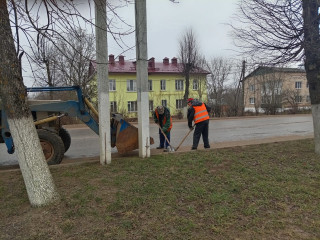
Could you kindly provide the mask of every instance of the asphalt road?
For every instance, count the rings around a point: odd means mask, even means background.
[[[301,138],[313,135],[312,115],[288,115],[286,116],[249,117],[243,118],[215,119],[210,120],[209,129],[209,138],[211,146],[227,142],[236,142],[240,143],[246,141],[258,142],[260,140],[271,138],[296,137]],[[99,140],[97,135],[90,129],[85,126],[67,127],[72,139],[71,147],[65,154],[65,159],[73,159],[93,157],[99,156]],[[189,131],[186,121],[174,121],[171,133],[171,143],[173,147],[177,147],[183,138]],[[17,159],[15,154],[11,155],[7,153],[5,144],[0,144],[0,165],[10,165],[17,164]],[[150,125],[150,136],[154,138],[155,144],[151,145],[151,149],[155,149],[159,144],[158,126],[152,123]],[[191,147],[192,143],[192,132],[183,143],[181,148]],[[200,140],[199,148],[201,148],[203,142]],[[117,152],[115,147],[111,152]]]

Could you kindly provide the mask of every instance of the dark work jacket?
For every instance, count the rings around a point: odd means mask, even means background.
[[[192,103],[192,104],[193,105],[188,108],[187,116],[188,122],[188,126],[191,127],[192,127],[192,121],[194,120],[194,116],[195,112],[194,108],[192,106],[193,106],[201,106],[203,103],[203,102],[197,100],[193,100]],[[211,110],[211,108],[204,103],[209,114]]]
[[[172,127],[172,121],[170,113],[170,110],[166,107],[164,107],[164,114],[157,114],[157,108],[153,113],[153,117],[155,122],[159,124],[163,131],[166,133],[170,131]]]

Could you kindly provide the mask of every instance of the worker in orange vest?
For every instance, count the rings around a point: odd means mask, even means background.
[[[172,119],[170,114],[170,110],[167,107],[163,106],[158,106],[153,113],[153,116],[155,123],[159,124],[160,126],[159,130],[160,144],[157,148],[158,149],[162,149],[165,147],[164,151],[167,151],[168,147],[169,145],[170,147],[170,131],[172,127]],[[165,134],[168,140],[169,141],[166,140],[164,134],[163,136],[163,132]],[[162,129],[162,133],[161,131]]]
[[[193,144],[191,150],[196,150],[198,146],[201,135],[202,135],[203,140],[204,144],[204,148],[210,148],[209,139],[208,140],[209,120],[209,113],[211,109],[210,107],[209,107],[204,103],[198,100],[192,98],[188,98],[187,102],[189,107],[187,112],[188,124],[190,130],[193,129],[192,122],[193,120],[195,125],[195,129],[193,137]]]

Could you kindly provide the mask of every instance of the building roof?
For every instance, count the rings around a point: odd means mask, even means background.
[[[169,58],[164,58],[162,62],[155,62],[155,58],[151,57],[148,61],[148,73],[156,73],[154,74],[160,73],[158,74],[170,73],[181,74],[181,68],[182,64],[178,62],[177,58],[172,58],[170,63]],[[119,60],[117,62],[114,58],[114,55],[109,55],[108,68],[109,73],[136,73],[136,61],[126,61],[124,60],[124,56],[119,56]],[[95,60],[91,60],[93,61],[90,61],[89,72],[89,76],[90,76],[95,73],[97,64]],[[210,73],[203,69],[199,69],[199,71],[193,73],[208,75]]]
[[[257,68],[245,77],[244,80],[245,80],[250,77],[255,76],[262,75],[270,73],[278,72],[289,73],[305,73],[305,71],[304,69],[296,68],[291,68],[273,67],[260,66]]]

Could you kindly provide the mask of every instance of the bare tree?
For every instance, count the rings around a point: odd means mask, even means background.
[[[275,115],[282,106],[282,92],[283,80],[280,75],[272,71],[271,73],[261,73],[263,74],[257,76],[256,78],[257,86],[259,86],[259,89],[257,89],[259,97],[256,98],[261,98],[261,103],[260,107],[264,110],[265,114],[270,114]]]
[[[184,77],[185,79],[185,91],[183,99],[184,99],[184,106],[186,106],[189,95],[190,77],[191,73],[197,69],[200,57],[198,44],[196,40],[196,38],[192,29],[188,29],[179,40],[179,51],[178,56],[180,60],[181,64],[179,65],[180,67],[180,71]]]
[[[0,0],[0,38],[2,41],[0,48],[0,97],[2,101],[3,108],[8,115],[8,122],[12,136],[14,141],[19,163],[24,179],[31,206],[42,206],[58,200],[59,196],[57,192],[43,154],[37,133],[35,129],[26,97],[22,76],[21,59],[23,53],[29,59],[30,56],[20,43],[22,35],[31,46],[38,46],[42,38],[48,39],[57,47],[58,41],[56,37],[58,36],[65,41],[65,33],[71,33],[80,27],[81,24],[92,25],[91,20],[82,16],[78,9],[77,2],[64,0],[58,1],[49,0],[39,1],[12,1]],[[120,18],[115,12],[116,7],[109,4],[109,10],[115,14],[110,14],[108,30],[116,40],[121,41],[121,36],[131,33],[131,28],[127,31],[113,31],[112,26],[114,18]],[[91,2],[88,0],[88,7],[91,8]],[[10,25],[11,19],[12,30]]]
[[[222,96],[223,101],[226,105],[225,112],[228,116],[237,116],[241,114],[242,114],[243,105],[242,84],[243,77],[244,73],[243,64],[242,62],[242,65],[237,64],[232,61],[225,60],[231,64],[232,64],[232,68],[230,74],[229,72],[230,77],[228,77],[230,81],[229,80],[227,84],[224,84],[224,90]]]
[[[36,206],[45,205],[59,200],[60,199],[47,164],[45,160],[36,130],[34,126],[30,111],[26,99],[25,88],[22,77],[19,60],[15,48],[9,20],[9,13],[7,9],[7,0],[0,0],[0,37],[2,41],[0,45],[0,94],[3,104],[4,109],[8,117],[8,121],[14,141],[21,171],[23,175],[28,195],[31,205]]]
[[[207,63],[206,59],[202,56],[203,57],[200,57],[198,62],[197,67],[193,72],[192,77],[193,75],[193,90],[196,90],[198,96],[197,98],[202,101],[205,94],[206,96],[208,91],[207,92],[208,84],[205,70],[207,67]]]
[[[79,85],[85,94],[89,93],[88,92],[89,84],[90,79],[88,75],[89,62],[95,57],[95,39],[93,35],[87,34],[83,29],[78,29],[74,34],[70,34],[65,37],[68,43],[61,41],[58,44],[58,48],[62,51],[58,51],[55,57],[56,76],[59,80],[60,84],[69,86],[72,85]]]
[[[95,58],[95,37],[91,34],[87,34],[85,30],[79,28],[73,33],[66,34],[63,39],[56,37],[60,39],[56,45],[44,38],[40,41],[36,52],[34,52],[34,57],[32,61],[36,66],[34,69],[35,80],[38,85],[43,86],[62,86],[79,85],[85,94],[89,92],[88,88],[90,87],[89,82],[91,80],[88,75],[89,61]]]
[[[39,41],[39,45],[32,48],[32,50],[36,49],[39,51],[34,52],[32,58],[30,58],[33,65],[35,65],[33,72],[34,80],[37,85],[45,87],[47,86],[52,87],[59,85],[59,79],[57,76],[57,64],[56,57],[57,51],[52,43],[45,38],[41,38]],[[52,99],[54,98],[54,93],[49,91],[49,98]]]
[[[51,42],[44,38],[41,38],[40,42],[39,40],[39,45],[33,48],[34,49],[38,49],[38,51],[34,53],[34,57],[32,61],[35,65],[34,72],[35,82],[39,84],[41,86],[47,86],[51,87],[59,85],[58,84],[58,79],[56,76],[56,72],[57,68],[55,59],[57,52]]]
[[[319,23],[320,19],[318,14],[320,5],[319,0],[276,0],[242,0],[240,6],[240,14],[237,20],[242,26],[233,25],[234,33],[236,40],[236,44],[242,48],[242,52],[251,56],[258,62],[269,60],[269,63],[275,64],[282,63],[288,63],[291,61],[304,61],[307,78],[309,85],[309,89],[311,101],[314,127],[315,147],[315,152],[320,154],[320,74],[320,52]]]
[[[284,106],[288,106],[290,108],[290,112],[293,113],[297,113],[297,112],[299,108],[299,104],[300,92],[298,89],[287,89],[282,92],[282,104],[283,102]]]
[[[221,57],[216,57],[218,58],[213,58],[207,65],[208,71],[209,69],[210,74],[208,78],[208,90],[210,98],[212,101],[212,105],[215,116],[220,117],[221,117],[222,113],[222,106],[224,103],[223,99],[223,95],[225,90],[225,85],[227,80],[230,75],[232,67],[232,63],[231,61]]]
[[[234,82],[231,84],[226,86],[223,95],[223,97],[226,108],[224,110],[223,108],[222,114],[227,114],[225,115],[229,117],[233,116],[237,116],[239,114],[240,110],[240,107],[236,97],[239,93],[238,88],[238,82]]]
[[[305,67],[308,81],[309,85],[309,91],[311,100],[313,120],[314,127],[315,149],[316,153],[320,154],[320,89],[320,52],[319,23],[320,19],[319,16],[319,12],[320,2],[316,0],[302,0],[303,8],[303,18],[304,22],[303,26],[304,32],[304,42],[303,44],[305,52]]]
[[[301,2],[300,0],[241,0],[239,7],[239,14],[235,17],[236,23],[232,26],[234,31],[232,32],[235,40],[235,44],[241,48],[241,54],[245,54],[249,58],[253,58],[253,61],[257,63],[265,63],[268,61],[273,64],[287,63],[291,61],[299,61],[303,60],[304,53],[303,50],[303,26]]]

